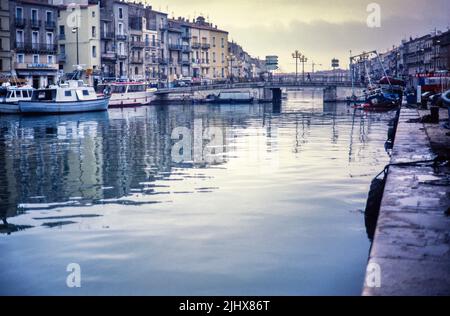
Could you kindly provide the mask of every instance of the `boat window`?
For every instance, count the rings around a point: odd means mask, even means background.
[[[121,85],[119,86],[112,86],[112,93],[125,93],[125,90],[126,86]]]
[[[145,89],[144,85],[130,85],[128,89],[128,92],[140,92],[145,91]]]
[[[89,91],[87,90],[82,90],[83,95],[85,96],[89,96]]]
[[[72,91],[68,90],[66,90],[65,93],[65,97],[71,97],[72,95]]]
[[[8,95],[5,97],[10,98],[12,97],[12,91],[8,91],[7,94]]]
[[[23,91],[19,90],[15,92],[17,93],[16,94],[17,98],[22,98],[22,92]]]
[[[33,93],[32,99],[36,101],[51,101],[55,99],[56,97],[56,89],[44,89],[42,90],[35,90]]]

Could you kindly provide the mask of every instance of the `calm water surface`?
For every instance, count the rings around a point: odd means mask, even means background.
[[[156,106],[79,115],[35,117],[0,116],[0,216],[5,221],[0,227],[0,294],[135,294],[204,295],[208,294],[243,295],[360,294],[369,247],[362,214],[371,180],[389,160],[384,148],[389,119],[393,117],[392,113],[356,113],[344,104],[323,105],[319,91],[291,92],[280,108],[273,105],[234,105]],[[81,288],[66,287],[66,267],[70,262],[81,265]],[[180,138],[190,145],[180,150]]]

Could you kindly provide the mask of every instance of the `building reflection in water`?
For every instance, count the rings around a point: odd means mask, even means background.
[[[330,142],[336,144],[339,138],[339,119],[353,115],[350,140],[349,159],[354,159],[353,134],[358,133],[360,150],[370,129],[370,122],[364,114],[352,114],[347,108],[332,104],[307,106],[294,111],[279,104],[243,105],[206,105],[154,106],[89,114],[39,117],[0,116],[0,217],[4,219],[1,229],[9,233],[32,226],[14,227],[5,220],[29,210],[44,210],[67,206],[88,206],[94,204],[118,203],[134,205],[169,202],[170,182],[205,176],[202,172],[205,168],[226,168],[229,159],[233,158],[242,146],[250,146],[246,152],[250,160],[263,161],[271,159],[254,155],[278,153],[279,129],[288,124],[295,124],[295,135],[289,138],[293,145],[292,152],[299,154],[312,136],[311,126],[323,124],[330,127]],[[180,139],[174,136],[174,130],[180,127],[192,134],[188,138],[191,144],[191,159],[180,161],[174,160],[174,146]],[[208,130],[216,130],[215,141],[212,147]],[[250,143],[242,144],[242,135],[251,135]],[[72,223],[71,219],[61,219],[59,224]],[[204,193],[218,188],[203,188]],[[214,155],[213,159],[208,159],[209,154]]]

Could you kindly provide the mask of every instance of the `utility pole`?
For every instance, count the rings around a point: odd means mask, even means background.
[[[76,33],[76,45],[77,67],[80,64],[79,59],[79,29],[78,27],[74,27],[72,30],[72,33]]]

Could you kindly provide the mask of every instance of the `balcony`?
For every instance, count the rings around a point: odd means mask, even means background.
[[[25,27],[26,23],[26,20],[24,18],[20,18],[16,17],[15,20],[15,26],[21,28]]]
[[[188,60],[181,60],[181,64],[185,66],[187,65],[188,67],[190,65],[190,61]]]
[[[152,49],[154,49],[160,47],[160,45],[159,41],[148,41],[150,42],[145,42],[145,47],[147,50]]]
[[[51,64],[31,63],[14,63],[14,67],[15,69],[19,69],[43,70],[55,70],[55,71],[59,69],[59,65],[57,64]]]
[[[167,58],[160,58],[162,57],[158,58],[158,63],[163,65],[167,65],[169,61]]]
[[[36,28],[40,28],[41,24],[41,21],[36,19],[30,19],[30,27],[36,29]]]
[[[45,28],[49,30],[54,30],[56,27],[56,23],[53,21],[45,21]]]
[[[210,49],[210,44],[206,43],[202,43],[201,46],[201,48],[206,50],[209,49]]]
[[[127,35],[123,34],[117,34],[116,37],[117,40],[120,41],[126,41],[127,39]]]
[[[182,45],[178,44],[169,44],[169,48],[170,50],[174,50],[181,51],[182,49]]]
[[[182,39],[185,40],[190,40],[191,36],[191,34],[189,33],[183,32],[182,35]]]
[[[159,29],[160,31],[164,31],[168,30],[168,26],[169,27],[167,22],[165,23],[163,23],[159,24]]]
[[[191,51],[191,49],[189,45],[188,44],[184,44],[183,46],[182,44],[182,51],[187,53]]]
[[[118,59],[120,60],[124,60],[128,58],[128,55],[122,54],[124,53],[119,53],[117,56]]]
[[[41,53],[48,53],[52,54],[56,53],[57,49],[57,45],[55,44],[50,44],[32,43],[16,42],[15,45],[16,50],[19,52]]]
[[[201,46],[201,44],[197,42],[195,42],[191,44],[192,49],[199,49]]]
[[[101,39],[104,40],[112,40],[114,37],[114,33],[112,32],[101,32]]]
[[[62,63],[66,62],[67,57],[65,53],[60,53],[60,55],[59,53],[57,57],[58,61],[58,62]]]
[[[145,46],[145,42],[143,41],[132,41],[131,43],[131,47],[134,48],[144,48]]]
[[[104,54],[103,52],[101,56],[102,60],[107,61],[115,61],[117,58],[117,56],[115,52],[105,52]]]
[[[142,64],[143,62],[143,58],[141,57],[136,57],[132,56],[129,61],[130,63],[135,64]]]

